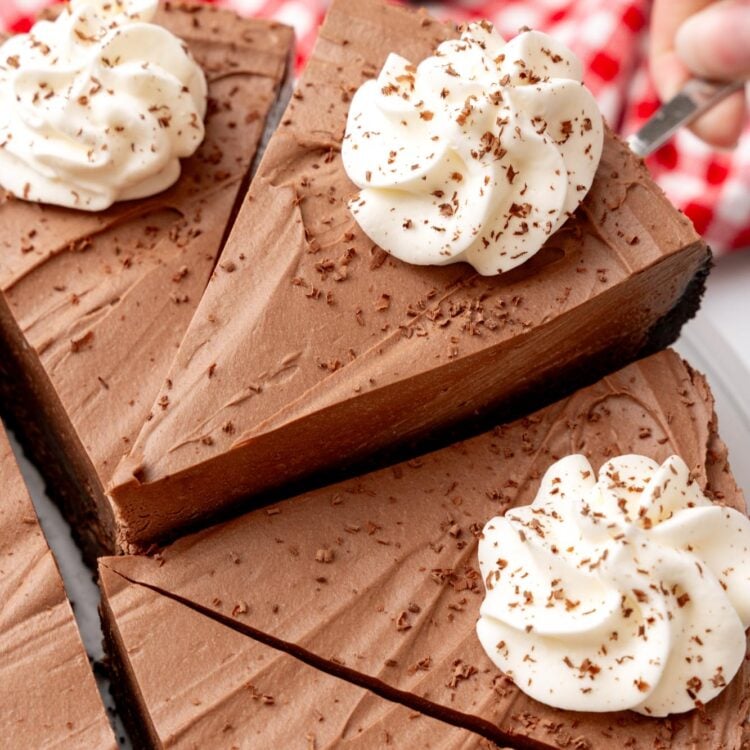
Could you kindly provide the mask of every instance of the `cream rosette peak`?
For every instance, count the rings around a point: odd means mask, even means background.
[[[347,175],[361,190],[349,207],[364,233],[397,258],[418,265],[442,265],[466,260],[483,276],[505,272],[529,260],[576,209],[592,184],[601,155],[604,129],[601,115],[591,92],[581,83],[582,66],[574,54],[551,36],[528,30],[506,43],[487,21],[470,25],[459,39],[442,42],[435,54],[415,66],[395,53],[389,56],[378,78],[362,85],[353,97],[341,152]]]
[[[158,0],[73,0],[54,21],[40,20],[29,33],[10,38],[0,50],[0,186],[22,199],[91,211],[104,210],[117,201],[141,198],[156,194],[175,184],[181,173],[180,159],[192,155],[205,138],[204,119],[207,106],[207,86],[204,74],[180,39],[154,21]]]
[[[526,693],[542,703],[563,709],[595,712],[629,710],[656,717],[685,712],[714,699],[734,677],[746,656],[746,629],[750,623],[750,522],[744,514],[708,501],[681,458],[673,456],[660,465],[647,457],[631,455],[614,458],[601,468],[598,478],[585,457],[576,455],[559,460],[546,472],[534,503],[510,511],[486,524],[479,546],[479,560],[486,591],[476,629],[488,657]]]

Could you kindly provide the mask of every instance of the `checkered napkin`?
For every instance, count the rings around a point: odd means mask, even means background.
[[[632,133],[655,111],[659,103],[648,74],[645,46],[651,0],[456,0],[427,5],[435,16],[463,21],[479,18],[490,19],[507,39],[524,25],[551,33],[571,47],[580,56],[586,71],[585,79],[610,124],[625,135]],[[730,153],[711,150],[688,132],[683,132],[648,160],[652,173],[674,203],[686,213],[717,254],[750,246],[750,128],[748,124],[738,148]],[[300,68],[312,50],[319,25],[325,12],[326,0],[205,0],[232,8],[241,14],[271,17],[295,27],[298,42],[297,63]],[[0,0],[0,30],[23,31],[27,29],[34,14],[55,0]]]

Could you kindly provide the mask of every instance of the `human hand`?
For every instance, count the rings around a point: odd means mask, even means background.
[[[652,13],[650,51],[650,66],[657,90],[662,100],[670,99],[691,76],[720,80],[750,79],[750,0],[655,0]],[[740,90],[727,98],[695,121],[691,127],[697,136],[713,146],[728,148],[735,146],[742,132],[747,115],[746,91]]]

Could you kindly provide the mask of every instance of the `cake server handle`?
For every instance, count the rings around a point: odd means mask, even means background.
[[[628,138],[628,143],[633,152],[642,157],[647,156],[663,145],[682,127],[686,125],[734,92],[742,89],[745,85],[745,81],[711,81],[694,77],[672,98],[663,104],[639,130]]]

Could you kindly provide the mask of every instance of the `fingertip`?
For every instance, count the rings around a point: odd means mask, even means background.
[[[741,79],[750,76],[750,3],[745,0],[723,0],[720,2],[711,4],[702,11],[691,16],[677,29],[674,40],[675,51],[684,64],[696,75],[704,77],[725,80]]]
[[[744,91],[738,91],[725,99],[695,121],[690,128],[695,135],[711,146],[725,150],[730,150],[736,147],[739,140],[743,133],[747,109],[747,99]]]
[[[682,87],[690,76],[689,71],[675,53],[670,51],[655,56],[651,59],[650,68],[651,76],[660,99],[665,101],[673,97]]]

